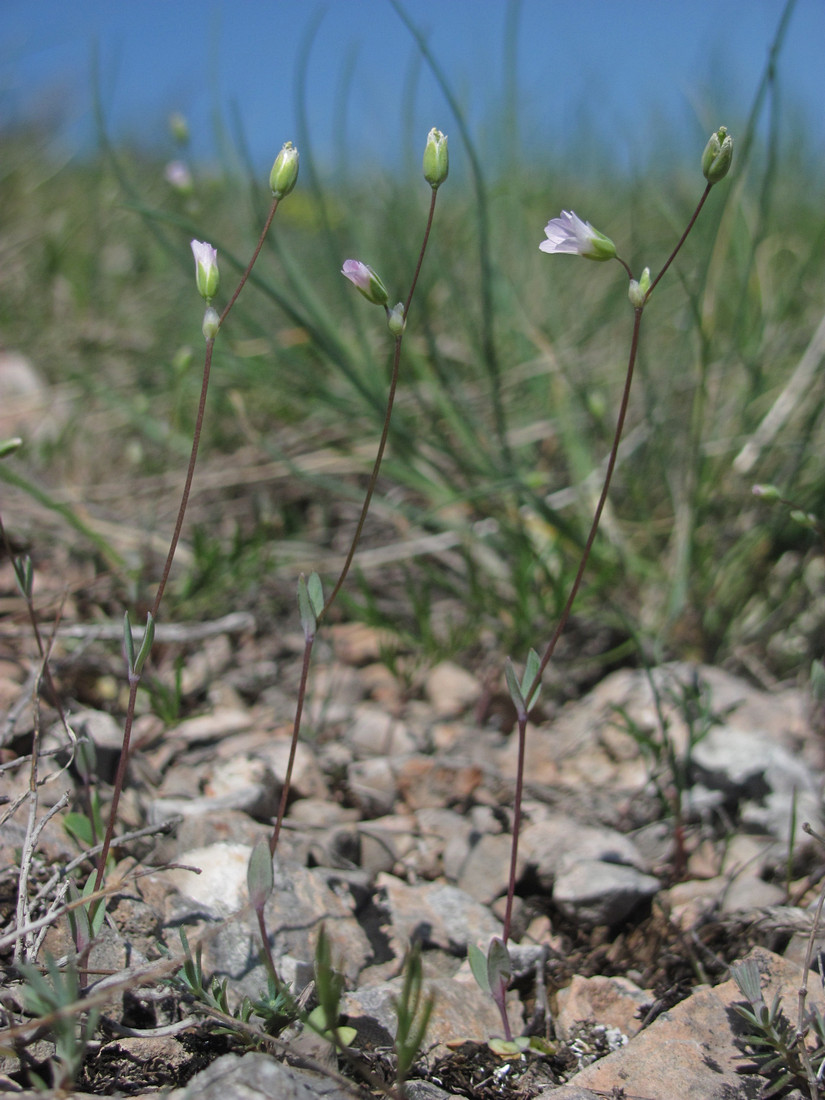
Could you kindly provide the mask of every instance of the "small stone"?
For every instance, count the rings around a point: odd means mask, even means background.
[[[655,998],[649,991],[645,991],[628,979],[619,976],[613,977],[594,976],[589,979],[576,974],[569,985],[557,993],[558,1012],[555,1019],[556,1031],[563,1039],[569,1039],[575,1024],[590,1021],[609,1027],[617,1028],[627,1037],[633,1036],[638,1030],[641,1022],[637,1014],[643,1006],[651,1004]]]
[[[220,709],[210,713],[188,719],[171,728],[168,734],[189,744],[221,740],[233,734],[246,731],[251,727],[253,719],[249,711],[242,709]]]
[[[457,888],[439,883],[410,886],[393,876],[382,874],[376,878],[376,887],[384,892],[389,915],[390,937],[397,945],[396,955],[401,958],[413,940],[461,955],[465,954],[469,942],[486,947],[492,937],[501,935],[502,927],[486,906],[482,905]]]
[[[167,881],[178,890],[220,916],[226,916],[236,911],[248,901],[247,888],[247,869],[252,849],[248,845],[233,843],[221,843],[185,852],[179,857],[179,862],[199,869],[200,873],[173,867],[167,873]]]
[[[233,1054],[224,1055],[192,1078],[186,1087],[169,1093],[166,1100],[229,1100],[259,1100],[263,1097],[276,1097],[280,1100],[351,1100],[351,1090],[342,1088],[330,1077],[304,1069],[288,1066],[276,1060],[268,1054],[253,1052],[239,1057]]]
[[[476,703],[481,695],[482,687],[476,677],[452,662],[444,661],[430,671],[425,684],[425,692],[439,718],[454,718],[464,713]]]
[[[351,710],[351,718],[344,735],[357,754],[375,756],[396,756],[415,752],[419,747],[417,741],[405,724],[393,718],[382,708],[374,704],[362,704]]]
[[[348,787],[351,795],[360,807],[365,817],[372,818],[387,815],[392,809],[397,796],[397,785],[391,762],[387,758],[377,757],[351,763],[347,770]]]
[[[459,760],[439,759],[430,756],[416,755],[405,759],[399,764],[397,777],[398,789],[408,807],[413,810],[429,807],[453,806],[466,803],[483,782],[483,773],[480,767]]]
[[[589,926],[614,925],[626,918],[637,906],[653,897],[661,887],[658,880],[631,867],[592,859],[579,862],[562,871],[556,878],[553,890],[553,901],[567,916]]]

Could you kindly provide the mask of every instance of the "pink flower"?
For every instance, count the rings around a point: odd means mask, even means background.
[[[615,257],[616,251],[614,243],[607,237],[595,230],[589,222],[583,222],[573,211],[563,211],[560,217],[551,220],[545,227],[546,240],[541,242],[539,246],[540,250],[554,254],[575,254],[595,260],[607,260]]]
[[[388,294],[381,280],[370,266],[358,261],[349,259],[344,262],[341,273],[349,280],[370,303],[386,306],[388,302]]]

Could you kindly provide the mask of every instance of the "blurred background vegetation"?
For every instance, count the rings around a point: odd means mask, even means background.
[[[792,124],[755,139],[766,100],[759,98],[750,119],[713,119],[691,149],[671,150],[653,129],[649,162],[621,175],[583,142],[581,157],[521,163],[483,137],[448,127],[452,163],[405,337],[399,397],[379,489],[341,613],[385,626],[428,657],[510,652],[517,660],[546,641],[578,564],[612,437],[633,322],[620,266],[540,254],[544,223],[566,207],[611,236],[637,276],[646,264],[656,275],[685,226],[704,187],[698,161],[709,130],[724,121],[737,138],[733,171],[713,192],[693,234],[646,310],[631,409],[611,498],[560,663],[585,665],[594,678],[608,665],[677,656],[727,663],[768,683],[804,675],[821,654],[825,611],[822,548],[814,531],[751,494],[754,482],[771,482],[804,510],[825,516],[823,334],[825,187],[822,156]],[[150,602],[177,508],[200,385],[202,304],[194,289],[191,236],[218,247],[223,305],[251,251],[269,202],[266,182],[244,171],[242,150],[220,171],[193,170],[192,194],[181,194],[165,180],[165,159],[102,143],[97,157],[55,163],[45,129],[0,132],[0,338],[6,351],[22,352],[45,385],[33,412],[18,424],[13,390],[0,403],[2,434],[23,434],[24,448],[1,464],[4,523],[42,568],[58,548],[114,580],[107,615]],[[394,302],[406,296],[424,226],[429,193],[418,168],[426,134],[411,137],[408,173],[337,177],[314,166],[310,135],[300,136],[300,184],[280,208],[254,277],[217,341],[201,461],[165,617],[215,617],[233,609],[253,608],[265,627],[293,618],[296,574],[318,568],[329,584],[351,538],[382,422],[392,343],[382,318],[339,274],[344,258],[359,258],[378,269]],[[781,398],[786,413],[769,435],[760,425]]]

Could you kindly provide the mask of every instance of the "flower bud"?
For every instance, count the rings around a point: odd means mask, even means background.
[[[189,140],[189,129],[188,124],[184,116],[179,112],[173,112],[169,117],[168,122],[169,130],[174,140],[182,146],[187,144]]]
[[[640,280],[630,280],[628,295],[630,301],[634,308],[638,309],[642,308],[645,304],[651,283],[650,269],[646,267],[643,272]]]
[[[276,158],[271,171],[269,181],[273,196],[278,199],[282,199],[292,191],[297,180],[299,165],[299,152],[289,140],[284,145]]]
[[[173,189],[180,194],[186,197],[191,196],[194,191],[194,184],[192,175],[190,169],[182,161],[176,160],[167,164],[164,170],[164,176],[166,180]]]
[[[387,309],[387,320],[389,329],[393,336],[397,337],[403,334],[406,324],[406,320],[404,314],[404,302],[399,302],[391,309]]]
[[[212,307],[208,307],[205,312],[202,327],[202,333],[207,341],[215,339],[220,326],[220,319],[216,310]]]
[[[196,265],[196,282],[198,291],[206,301],[210,302],[217,292],[219,284],[219,271],[217,265],[217,251],[209,243],[192,240],[191,245]]]
[[[708,181],[712,185],[723,179],[728,172],[732,161],[733,139],[727,132],[727,128],[723,126],[711,135],[703,153],[701,163],[703,174]]]
[[[774,502],[781,499],[781,495],[778,488],[771,484],[755,484],[752,488],[753,495],[768,502]]]
[[[423,158],[423,173],[425,178],[434,190],[447,179],[449,167],[448,146],[448,137],[435,128],[432,128],[428,135]]]
[[[372,303],[382,306],[386,306],[388,302],[388,294],[381,280],[370,266],[355,260],[346,260],[343,265],[341,273],[352,282],[363,296]]]

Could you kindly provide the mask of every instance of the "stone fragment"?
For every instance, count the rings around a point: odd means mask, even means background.
[[[267,820],[277,813],[281,786],[264,760],[244,754],[219,763],[204,771],[203,793],[195,796],[184,794],[156,798],[148,806],[149,823],[155,824],[179,814],[185,817],[208,815],[231,810],[242,811],[259,820]]]
[[[432,978],[424,980],[424,993],[436,997],[423,1048],[428,1049],[432,1044],[444,1044],[464,1039],[482,1043],[494,1036],[502,1034],[502,1022],[498,1010],[490,997],[478,987],[468,970],[452,978]],[[351,1025],[359,1029],[359,1021],[373,1042],[380,1035],[372,1029],[377,1026],[383,1034],[385,1044],[390,1045],[395,1036],[397,1025],[395,1002],[401,991],[404,978],[400,976],[382,984],[344,994],[344,1007]],[[523,1025],[517,996],[511,995],[508,999],[508,1014],[514,1034],[520,1034]]]
[[[366,624],[354,622],[335,624],[329,627],[328,631],[336,657],[344,664],[357,666],[379,660],[388,650],[393,651],[397,648],[397,639],[388,631],[375,628]]]
[[[170,729],[169,735],[190,744],[220,740],[233,734],[246,731],[251,727],[253,719],[251,714],[247,709],[222,708],[215,710],[211,713],[197,716],[185,720]]]
[[[628,1096],[643,1096],[648,1100],[673,1100],[677,1097],[723,1097],[727,1100],[751,1100],[763,1094],[764,1078],[740,1072],[745,1059],[741,1037],[747,1028],[733,1010],[733,1005],[746,1003],[734,981],[730,980],[714,988],[701,987],[689,997],[657,1018],[627,1045],[582,1070],[562,1089],[542,1091],[539,1095],[545,1100],[572,1100],[571,1089],[583,1087],[608,1096],[613,1089],[623,1089]],[[787,1011],[795,1012],[801,972],[798,967],[761,948],[754,948],[748,956],[757,962],[761,971],[764,999],[769,1006],[776,992],[780,995]]]
[[[589,926],[614,925],[626,918],[637,906],[653,897],[661,887],[658,880],[631,867],[599,860],[589,859],[571,865],[557,875],[553,890],[553,903],[570,918]]]
[[[512,837],[500,833],[482,835],[476,844],[470,846],[457,878],[457,886],[471,897],[484,904],[490,904],[497,897],[506,892],[509,880],[509,868],[511,859]]]
[[[247,869],[252,849],[249,845],[234,843],[219,843],[202,848],[190,850],[181,854],[178,862],[200,870],[170,869],[166,874],[166,879],[169,884],[217,916],[227,916],[236,911],[248,901],[246,883]]]
[[[396,756],[413,753],[420,747],[417,740],[405,724],[389,715],[384,709],[374,704],[364,703],[352,709],[344,736],[359,756]]]
[[[392,809],[397,796],[397,785],[391,761],[383,756],[352,762],[347,769],[347,780],[350,793],[361,809],[365,817],[372,818],[387,815]]]
[[[311,746],[300,740],[296,743],[290,787],[290,798],[310,798],[319,799],[328,798],[329,791],[321,769]],[[255,755],[267,762],[273,773],[277,782],[278,794],[285,780],[291,748],[291,740],[280,739],[271,741],[257,749]]]
[[[646,866],[640,851],[630,838],[613,829],[588,825],[573,821],[567,814],[552,814],[545,819],[526,826],[521,832],[519,850],[521,863],[520,874],[529,867],[535,874],[542,889],[550,892],[559,873],[571,870],[584,861],[598,861],[645,870]]]
[[[482,688],[476,677],[452,662],[444,661],[433,668],[428,675],[425,685],[425,692],[434,709],[437,716],[441,718],[455,718],[471,708],[480,697]]]
[[[586,978],[580,975],[574,975],[571,984],[557,993],[558,1012],[554,1020],[557,1033],[562,1039],[569,1039],[575,1024],[590,1021],[609,1027],[616,1028],[629,1038],[637,1032],[641,1023],[638,1013],[641,1008],[652,1003],[655,998],[652,993],[644,990],[628,979],[620,976],[610,977],[597,976]]]
[[[425,807],[438,807],[466,804],[480,786],[484,778],[482,770],[478,765],[457,759],[444,759],[423,755],[413,755],[402,760],[398,766],[397,775],[398,790],[410,810],[416,810]]]
[[[397,957],[402,957],[412,941],[442,948],[463,956],[469,943],[473,943],[485,950],[492,936],[501,936],[502,926],[486,906],[482,905],[457,888],[437,883],[410,886],[389,874],[380,874],[376,880],[376,887],[384,892],[389,918],[389,937],[394,944]]]
[[[233,1054],[224,1055],[194,1077],[185,1088],[175,1090],[167,1094],[167,1100],[259,1100],[266,1096],[282,1100],[352,1100],[352,1094],[329,1077],[309,1070],[285,1065],[268,1054],[253,1052],[239,1057]]]
[[[324,925],[329,941],[334,964],[353,984],[373,953],[365,933],[354,916],[355,900],[347,885],[342,882],[331,888],[322,869],[310,869],[276,858],[274,869],[275,886],[265,908],[265,920],[276,965],[281,957],[287,955],[301,963],[312,964],[319,930]],[[256,1000],[267,987],[267,974],[261,958],[260,931],[255,915],[248,908],[239,912],[235,919],[205,932],[203,952],[205,971],[229,977],[228,993],[235,1004],[245,995]],[[244,865],[243,885],[235,878],[235,898],[244,896],[246,870]]]

